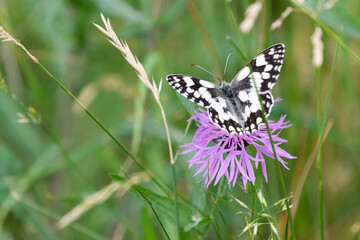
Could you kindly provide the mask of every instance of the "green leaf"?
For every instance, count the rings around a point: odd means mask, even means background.
[[[343,33],[353,37],[360,38],[360,23],[359,19],[355,16],[345,7],[344,2],[340,1],[338,1],[332,9],[322,11],[319,15],[319,18],[327,24],[332,27],[338,31],[340,31],[342,27],[343,29]]]
[[[144,237],[143,239],[147,239],[151,240],[153,239],[157,239],[152,223],[150,215],[147,208],[145,206],[142,211],[142,225]]]
[[[114,181],[126,182],[127,180],[124,178],[116,174],[112,173],[109,174],[111,179]]]
[[[100,11],[105,13],[105,15],[110,14],[110,15],[120,17],[130,22],[145,23],[147,23],[147,21],[142,13],[134,8],[129,4],[124,1],[114,0],[92,0],[92,1],[100,10]]]
[[[360,38],[360,20],[349,11],[348,6],[345,6],[344,1],[338,1],[332,8],[328,9],[323,9],[324,2],[321,2],[317,0],[306,0],[306,4],[303,4],[311,13],[316,14],[316,10],[321,3],[321,9],[317,16],[325,23],[338,31],[342,30],[344,34],[348,35],[353,37]]]
[[[159,25],[170,26],[172,26],[173,22],[175,22],[181,14],[185,11],[186,11],[186,0],[179,0],[177,1],[170,1],[168,4],[166,11],[164,11],[162,15],[161,14],[157,20],[157,21]]]
[[[175,208],[175,204],[174,200],[167,197],[161,196],[155,193],[149,189],[141,186],[136,185],[136,189],[142,193],[144,197],[148,200],[162,221],[168,221],[174,224],[176,224]],[[180,227],[185,228],[183,227],[188,226],[194,223],[194,217],[196,214],[196,221],[204,218],[198,213],[194,213],[193,209],[183,203],[178,203],[178,207],[180,220]],[[133,185],[133,190],[135,187]],[[142,201],[144,199],[141,197]]]

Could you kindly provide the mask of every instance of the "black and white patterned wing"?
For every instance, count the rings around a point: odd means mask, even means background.
[[[179,93],[184,96],[191,101],[203,107],[208,108],[216,99],[220,94],[219,86],[216,85],[210,82],[193,77],[184,75],[168,75],[166,78],[170,85]]]
[[[167,80],[174,89],[187,98],[199,105],[207,108],[209,116],[213,123],[225,130],[230,134],[234,133],[239,135],[252,132],[258,130],[260,125],[264,124],[261,110],[261,106],[255,86],[256,85],[266,116],[270,114],[274,101],[271,91],[280,73],[283,62],[285,47],[283,44],[276,44],[264,50],[251,60],[249,64],[242,68],[229,85],[223,82],[220,87],[212,83],[193,77],[182,75],[168,75]]]
[[[239,135],[244,133],[244,128],[237,118],[236,114],[233,113],[230,106],[228,106],[226,99],[222,98],[217,98],[211,105],[208,109],[208,114],[212,122],[219,127],[225,130],[230,134],[235,133]]]
[[[266,92],[271,90],[279,76],[282,67],[285,50],[285,44],[276,44],[266,49],[253,58],[248,65],[243,67],[231,82],[232,85],[240,90],[244,90],[254,88],[252,77],[254,79],[259,92]],[[252,76],[249,75],[252,71]]]
[[[208,113],[210,118],[214,124],[225,130],[230,134],[234,133],[240,135],[246,133],[251,133],[259,128],[264,123],[261,110],[256,92],[247,93],[241,94],[242,95],[247,94],[247,99],[242,99],[240,104],[238,104],[239,108],[234,108],[235,104],[233,103],[231,99],[225,98],[220,97],[215,100],[208,109]],[[273,105],[273,98],[270,92],[260,93],[259,94],[264,107],[265,112],[270,112]]]
[[[274,103],[274,101],[271,90],[279,76],[283,61],[285,49],[284,44],[276,44],[266,49],[253,58],[248,65],[242,68],[232,81],[230,85],[230,94],[222,99],[218,98],[210,107],[208,111],[210,117],[215,124],[224,129],[230,134],[233,133],[239,134],[250,133],[259,129],[264,122],[262,115],[260,102],[255,88],[254,81],[255,81],[266,116],[269,116]]]

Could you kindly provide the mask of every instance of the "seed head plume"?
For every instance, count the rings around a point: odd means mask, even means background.
[[[102,13],[101,15],[102,20],[105,26],[105,29],[97,24],[93,23],[98,29],[108,37],[108,41],[119,50],[128,62],[135,70],[139,78],[153,94],[153,95],[161,110],[167,136],[169,148],[170,156],[170,160],[172,164],[174,163],[172,150],[171,145],[171,141],[167,123],[164,110],[161,104],[160,99],[160,93],[162,84],[161,80],[159,86],[156,85],[153,78],[151,83],[149,79],[143,66],[139,61],[132,53],[126,41],[119,39],[114,31],[108,18],[106,20]]]

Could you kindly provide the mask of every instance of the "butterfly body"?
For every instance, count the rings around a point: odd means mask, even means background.
[[[276,44],[266,49],[251,60],[249,64],[243,67],[230,83],[221,81],[219,86],[207,81],[193,77],[184,75],[168,75],[167,80],[172,87],[182,95],[200,106],[207,108],[209,116],[212,122],[230,134],[239,134],[251,133],[257,130],[261,124],[264,124],[263,116],[261,110],[261,104],[263,105],[266,117],[270,114],[274,102],[271,90],[279,75],[282,66],[285,49],[284,44]]]

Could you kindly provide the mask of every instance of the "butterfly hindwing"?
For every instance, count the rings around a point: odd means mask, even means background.
[[[240,125],[237,116],[234,116],[226,103],[222,98],[218,98],[208,109],[208,114],[212,122],[216,125],[225,130],[229,133],[233,133],[242,134],[244,129],[242,125]]]
[[[209,107],[214,100],[219,96],[219,86],[216,85],[210,82],[193,77],[184,75],[168,75],[167,80],[172,87],[179,93],[184,96],[191,101],[203,107]]]
[[[228,99],[219,97],[214,102],[208,109],[208,113],[210,118],[214,124],[227,131],[229,134],[234,133],[238,134],[251,133],[259,128],[264,122],[260,104],[259,105],[258,97],[255,91],[248,93],[246,99],[242,96],[240,101],[242,101],[239,108],[235,112],[234,110],[232,101]],[[271,111],[272,106],[274,101],[272,96],[270,92],[260,93],[261,101],[267,117]],[[246,94],[246,93],[241,91],[242,95]]]
[[[247,132],[251,133],[256,130],[259,129],[260,126],[264,124],[264,121],[261,109],[261,105],[260,107],[259,102],[257,99],[257,104],[251,103],[249,101],[248,105],[250,110],[250,113],[244,124],[245,130]],[[268,117],[271,111],[274,102],[272,94],[270,92],[267,92],[263,93],[259,93],[266,117]]]

